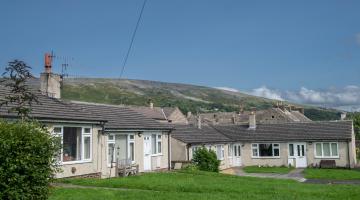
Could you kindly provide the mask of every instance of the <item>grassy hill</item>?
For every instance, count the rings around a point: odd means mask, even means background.
[[[125,80],[113,79],[91,78],[69,78],[64,81],[64,85],[62,93],[62,98],[70,100],[75,100],[100,103],[134,105],[143,106],[147,105],[150,98],[155,104],[155,106],[178,106],[185,114],[189,111],[194,113],[199,112],[230,111],[239,111],[240,105],[246,110],[255,107],[258,109],[266,109],[272,107],[275,102],[274,100],[253,96],[238,92],[226,91],[208,87],[183,84],[141,80]],[[312,119],[317,120],[338,119],[339,115],[337,111],[331,110],[327,110],[311,107],[306,107],[305,111],[306,115]]]

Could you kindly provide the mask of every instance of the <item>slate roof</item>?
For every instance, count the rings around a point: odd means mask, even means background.
[[[137,112],[127,107],[112,105],[100,104],[81,102],[72,101],[71,104],[76,107],[80,107],[82,110],[90,112],[97,116],[101,117],[103,119],[109,121],[105,125],[105,129],[110,130],[170,130],[174,127],[170,124],[166,124],[158,122],[156,120],[146,117],[140,113]]]
[[[352,134],[352,121],[329,121],[325,122],[310,122],[292,123],[270,124],[258,124],[255,130],[249,130],[247,125],[218,125],[214,126],[217,130],[228,137],[234,141],[331,141],[329,140],[338,141],[346,141],[351,140]]]
[[[131,109],[139,113],[140,113],[149,118],[157,120],[167,120],[167,119],[164,113],[160,107],[155,107],[153,108],[141,106],[139,107],[128,107]]]
[[[105,120],[89,112],[83,111],[70,106],[62,101],[54,98],[51,98],[41,94],[40,90],[33,89],[33,93],[38,97],[39,104],[34,103],[32,106],[32,111],[30,115],[36,119],[45,121],[48,120],[55,120],[76,121],[83,121],[100,123],[100,122]],[[7,118],[17,118],[17,113],[9,113],[8,110],[14,105],[5,105],[0,108],[0,117]],[[0,99],[4,99],[4,97],[10,94],[10,89],[4,86],[5,85],[0,85]]]
[[[229,142],[232,140],[219,132],[215,129],[208,125],[203,125],[201,129],[199,129],[196,127],[192,125],[177,125],[176,124],[175,129],[172,133],[172,137],[185,143],[190,144],[195,144],[216,143]]]

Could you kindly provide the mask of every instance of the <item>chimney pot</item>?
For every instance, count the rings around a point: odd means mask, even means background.
[[[50,54],[49,53],[45,53],[45,67],[44,65],[45,69],[45,73],[51,73],[52,63],[52,58]]]
[[[342,113],[341,114],[341,120],[345,120],[346,118],[347,114],[348,113],[344,112]]]
[[[200,114],[197,119],[197,125],[198,129],[201,129],[202,127],[202,122]]]

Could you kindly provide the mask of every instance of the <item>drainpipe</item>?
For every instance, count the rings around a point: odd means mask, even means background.
[[[350,151],[349,140],[347,143],[348,155],[349,170],[351,168],[351,164]]]
[[[168,169],[170,172],[171,168],[171,131],[169,131],[168,134]]]

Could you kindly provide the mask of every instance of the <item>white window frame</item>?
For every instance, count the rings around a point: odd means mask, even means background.
[[[63,126],[65,125],[57,125],[53,126],[52,134],[54,134],[61,137],[61,163],[59,164],[64,165],[76,164],[87,163],[92,162],[93,146],[93,137],[92,135],[93,131],[91,126],[87,126],[71,125]],[[63,143],[64,127],[70,127],[77,128],[81,128],[81,160],[74,161],[70,161],[64,162],[63,159]],[[84,159],[84,152],[85,148],[84,141],[85,137],[90,137],[90,158],[88,159]],[[54,132],[55,128],[61,128],[61,133],[56,133]],[[90,129],[90,133],[85,133],[84,129],[88,128]]]
[[[220,160],[224,160],[224,145],[216,145],[216,151],[217,159]]]
[[[159,156],[163,155],[163,143],[162,138],[163,140],[163,134],[161,133],[152,133],[150,134],[151,148],[153,148],[152,143],[153,139],[152,138],[154,134],[156,138],[155,141],[155,153],[153,153],[153,149],[151,150],[152,154],[150,155],[155,156]],[[161,152],[159,152],[159,148],[158,143],[160,142],[161,144]],[[158,138],[160,135],[161,139]]]
[[[107,166],[110,167],[112,166],[110,165],[114,166],[117,164],[115,163],[110,163],[111,159],[110,160],[109,153],[110,149],[109,148],[109,144],[114,144],[114,148],[115,146],[115,134],[109,134],[107,137],[107,143],[106,147],[107,151],[105,152],[107,152],[106,157],[107,155]],[[116,150],[114,149],[113,157],[113,161],[115,161],[116,157],[116,152],[115,152]],[[112,138],[114,139],[110,139],[110,136],[114,137]]]
[[[278,143],[252,143],[251,146],[251,157],[254,158],[280,158],[281,150],[280,144]],[[260,156],[260,152],[259,147],[260,144],[271,144],[272,146],[272,154],[273,156]],[[274,151],[275,149],[274,145],[278,145],[278,147],[276,147],[279,151],[279,156],[274,156]],[[257,149],[257,156],[253,155],[253,150],[256,149]]]
[[[128,137],[128,157],[131,161],[133,163],[135,163],[136,158],[135,151],[135,134],[129,134]],[[134,148],[133,150],[134,152],[133,151],[134,156],[133,160],[131,160],[130,144],[132,143]],[[133,136],[133,139],[130,138],[130,136]]]
[[[314,157],[317,158],[323,159],[324,158],[340,158],[339,151],[339,146],[338,142],[318,142],[314,143]],[[325,143],[329,143],[330,147],[330,156],[324,156],[324,152],[323,145]],[[336,144],[337,148],[337,156],[333,156],[332,149],[331,145],[333,144]],[[317,152],[316,148],[317,144],[321,144],[321,156],[317,156]]]

